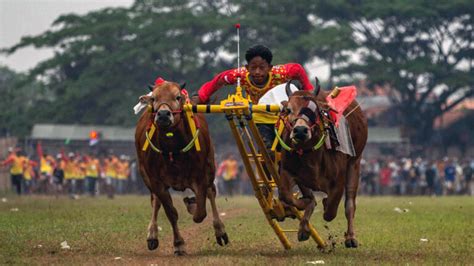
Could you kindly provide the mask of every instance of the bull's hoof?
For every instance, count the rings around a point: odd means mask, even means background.
[[[187,197],[183,198],[183,201],[189,214],[193,215],[197,207],[196,198],[194,197]]]
[[[353,239],[346,239],[345,242],[345,247],[348,248],[357,248],[358,246],[358,242],[357,240],[352,238]]]
[[[203,214],[205,215],[197,215],[193,216],[193,220],[195,223],[199,223],[204,222],[202,221],[206,218],[207,214]]]
[[[159,245],[159,243],[158,239],[147,239],[147,244],[148,248],[150,251],[153,250],[157,249]]]
[[[185,197],[184,199],[183,197],[183,202],[187,205],[196,203],[196,198],[194,197]]]
[[[216,236],[216,240],[219,245],[222,246],[227,245],[229,243],[229,239],[227,233],[225,233],[221,236]]]
[[[310,235],[308,234],[310,233],[303,230],[299,230],[298,233],[298,241],[300,241],[300,242],[308,240]]]
[[[175,250],[174,253],[175,256],[184,256],[188,254],[183,250]]]

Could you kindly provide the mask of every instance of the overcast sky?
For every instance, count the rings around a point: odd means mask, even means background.
[[[63,14],[71,13],[82,14],[107,7],[129,7],[133,2],[133,0],[0,0],[0,48],[8,47],[17,44],[23,36],[40,34],[49,29],[54,20]],[[25,71],[30,69],[35,66],[38,62],[54,55],[51,50],[39,49],[28,47],[17,51],[14,55],[8,56],[0,55],[0,65],[4,65],[17,71]],[[321,79],[326,79],[328,74],[327,67],[319,61],[306,65],[310,78],[316,75]]]
[[[85,14],[91,11],[108,7],[129,7],[133,2],[133,0],[0,0],[0,48],[8,47],[18,43],[22,36],[31,35],[36,35],[44,32],[49,29],[54,20],[62,14],[72,13],[81,14]],[[7,57],[0,54],[0,64],[5,65],[17,71],[24,71],[30,69],[41,60],[52,56],[52,52],[47,50],[40,50],[29,47],[20,50],[14,54]]]

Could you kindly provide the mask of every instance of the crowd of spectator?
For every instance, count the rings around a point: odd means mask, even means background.
[[[118,156],[112,153],[105,156],[98,156],[73,152],[61,152],[53,156],[39,150],[34,156],[29,156],[17,148],[10,148],[8,157],[0,162],[0,166],[9,167],[12,187],[17,194],[50,194],[58,196],[63,194],[75,199],[83,195],[95,196],[104,195],[112,199],[115,194],[136,193],[148,193],[141,178],[138,173],[136,160],[124,155]],[[446,157],[442,159],[432,160],[421,158],[404,158],[386,157],[375,159],[362,159],[361,164],[359,194],[376,195],[474,195],[474,182],[472,178],[474,170],[474,159],[459,160],[455,158]],[[240,159],[236,154],[229,152],[223,156],[217,165],[217,169],[215,181],[218,189],[218,195],[231,196],[239,194],[252,195],[253,189],[250,180]]]
[[[433,160],[425,159],[420,157],[416,158],[398,158],[389,157],[369,160],[362,160],[361,165],[361,180],[359,189],[359,193],[369,195],[460,195],[464,194],[474,196],[474,183],[472,179],[474,166],[474,159],[461,159],[446,157],[441,159]]]
[[[90,154],[83,154],[76,152],[61,152],[53,156],[41,151],[33,155],[35,156],[29,156],[19,148],[9,148],[9,154],[6,159],[0,162],[0,166],[10,168],[11,183],[14,190],[18,195],[25,194],[52,194],[58,196],[62,194],[66,194],[75,199],[83,195],[96,196],[102,194],[106,195],[110,198],[113,198],[115,194],[122,194],[141,191],[140,184],[136,169],[136,161],[124,155],[118,156],[112,153],[106,156],[97,156]]]
[[[372,195],[448,195],[474,195],[474,182],[472,178],[474,170],[474,160],[468,159],[461,161],[455,158],[450,158],[446,157],[438,160],[429,160],[421,158],[396,158],[389,157],[385,158],[368,160],[363,159],[361,163],[361,169],[359,190],[359,194]],[[216,176],[216,180],[220,194],[225,195],[245,194],[249,195],[253,194],[251,183],[240,160],[234,154],[228,153],[219,164]]]

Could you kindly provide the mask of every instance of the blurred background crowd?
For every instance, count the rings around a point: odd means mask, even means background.
[[[39,144],[38,149],[33,155],[29,155],[19,148],[9,148],[9,155],[0,164],[4,168],[9,168],[11,187],[14,192],[19,195],[24,194],[30,194],[69,195],[73,200],[83,195],[95,196],[98,195],[105,195],[110,198],[113,198],[115,194],[136,193],[140,193],[144,192],[144,188],[142,180],[138,176],[136,161],[125,155],[118,156],[111,152],[106,155],[98,155],[76,152],[67,152],[62,151],[54,155],[43,152]]]
[[[19,148],[10,148],[8,157],[1,161],[3,171],[9,169],[12,190],[18,194],[30,194],[67,195],[74,199],[84,195],[94,196],[103,195],[112,198],[117,194],[137,193],[142,194],[148,193],[138,172],[137,163],[135,159],[123,154],[119,156],[111,152],[99,155],[71,151],[67,152],[61,151],[54,155],[42,151],[41,145],[38,145],[35,153],[28,155]],[[474,183],[472,179],[474,170],[474,158],[461,160],[454,157],[446,157],[434,160],[420,157],[413,158],[388,156],[383,156],[376,159],[363,159],[361,165],[359,194],[366,195],[420,195],[431,196],[454,195],[474,195]],[[215,181],[217,186],[219,195],[231,196],[240,194],[253,195],[252,185],[238,154],[228,152],[218,156]]]

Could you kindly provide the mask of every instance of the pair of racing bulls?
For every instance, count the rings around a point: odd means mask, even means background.
[[[203,114],[195,114],[196,123],[200,128],[199,141],[201,145],[201,152],[193,148],[186,152],[181,149],[194,139],[183,110],[185,100],[181,86],[173,82],[164,82],[152,87],[152,94],[140,98],[141,102],[147,103],[151,112],[144,112],[137,125],[135,136],[140,173],[151,193],[152,216],[148,228],[147,243],[150,250],[158,248],[158,238],[157,217],[158,211],[162,205],[172,226],[174,241],[174,255],[185,255],[185,242],[177,226],[178,215],[169,192],[169,188],[180,191],[190,189],[195,193],[195,197],[183,199],[188,211],[193,217],[193,222],[200,223],[206,218],[206,198],[210,201],[213,217],[213,225],[218,245],[226,245],[229,241],[224,225],[219,216],[215,202],[216,190],[214,183],[215,170],[214,151],[209,135],[208,127]],[[348,226],[345,235],[345,247],[357,247],[358,243],[355,237],[353,224],[356,205],[355,200],[358,188],[361,156],[367,140],[367,122],[361,110],[354,100],[346,110],[354,110],[347,119],[355,150],[354,157],[324,147],[299,154],[283,150],[280,168],[281,181],[283,185],[279,189],[279,197],[283,202],[305,212],[299,226],[298,237],[300,241],[308,239],[310,235],[308,226],[309,220],[316,206],[316,202],[312,191],[322,191],[328,195],[323,201],[325,221],[331,221],[336,217],[338,206],[345,192],[345,214]],[[286,143],[291,143],[291,139],[298,138],[295,149],[305,149],[313,146],[320,137],[320,133],[298,114],[312,102],[319,107],[324,103],[328,92],[316,90],[315,92],[297,91],[289,95],[289,100],[283,103],[285,110],[292,110],[286,114],[291,126],[283,131],[282,138]],[[169,134],[155,134],[150,137],[145,134],[154,122],[160,130]],[[161,149],[157,152],[151,149],[141,150],[148,138]],[[296,183],[303,196],[298,199],[294,197],[292,189]]]

